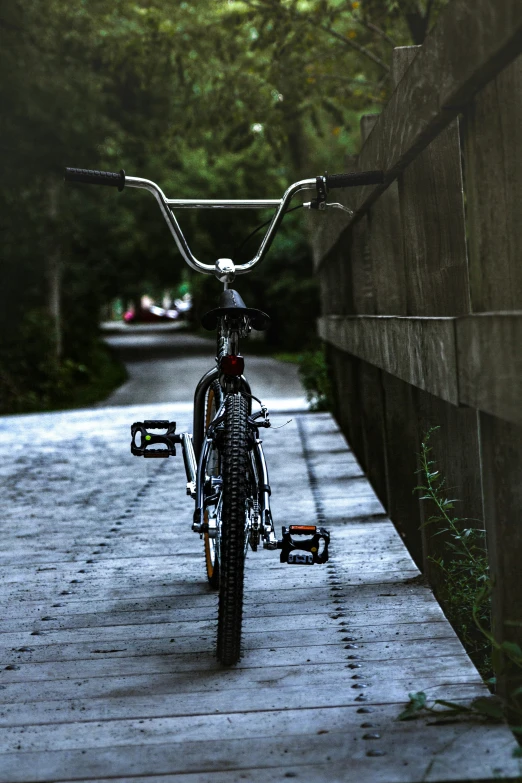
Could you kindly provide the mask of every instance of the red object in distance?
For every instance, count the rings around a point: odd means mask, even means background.
[[[236,376],[241,376],[244,371],[244,356],[225,355],[221,360],[220,368],[225,375]]]

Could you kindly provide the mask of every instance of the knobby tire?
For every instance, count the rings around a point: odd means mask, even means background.
[[[217,658],[225,665],[233,665],[239,660],[241,651],[241,633],[243,606],[243,587],[244,573],[246,504],[248,488],[247,474],[248,470],[248,434],[247,427],[248,403],[240,393],[229,394],[225,402],[225,424],[221,458],[221,464],[223,483],[223,501],[220,552],[219,606],[218,615]]]

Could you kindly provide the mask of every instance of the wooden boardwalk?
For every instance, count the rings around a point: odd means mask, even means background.
[[[216,598],[205,583],[200,539],[190,531],[192,503],[184,494],[182,458],[159,463],[133,459],[128,452],[128,424],[143,416],[168,416],[173,410],[164,405],[7,418],[0,421],[3,483],[0,692],[0,782],[5,783],[40,781],[121,781],[171,783],[277,783],[290,778],[306,783],[353,781],[359,783],[517,779],[520,763],[511,756],[515,743],[507,728],[468,722],[433,726],[433,721],[397,722],[397,716],[411,691],[424,690],[431,698],[468,699],[487,692],[429,590],[416,578],[419,573],[329,414],[298,414],[289,426],[265,434],[277,525],[324,520],[332,533],[332,558],[327,567],[299,568],[279,564],[277,553],[250,554],[247,565],[244,654],[238,667],[223,670],[214,659]],[[188,428],[186,412],[178,422]]]

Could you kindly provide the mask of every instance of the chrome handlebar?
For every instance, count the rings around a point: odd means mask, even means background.
[[[247,273],[263,259],[270,247],[291,200],[299,191],[316,189],[316,179],[307,179],[293,184],[286,191],[282,199],[263,200],[167,199],[160,187],[152,181],[136,177],[125,176],[125,186],[144,189],[153,194],[167,223],[178,248],[186,263],[194,270],[202,273],[215,275],[224,282],[231,282],[234,276]],[[266,208],[277,208],[256,254],[249,262],[237,265],[227,259],[228,264],[223,264],[224,259],[219,259],[214,265],[202,263],[192,253],[172,209],[173,207],[180,209],[199,208],[226,209],[249,208],[253,209]]]
[[[152,181],[136,177],[127,177],[123,169],[117,173],[83,169],[65,168],[64,181],[88,184],[106,185],[116,187],[121,191],[126,186],[148,190],[153,194],[167,223],[178,248],[186,263],[194,270],[206,274],[212,274],[226,284],[230,283],[236,275],[248,272],[261,261],[268,251],[291,200],[299,191],[316,190],[316,198],[301,206],[324,211],[327,207],[336,207],[353,216],[351,208],[339,203],[327,203],[326,199],[329,189],[368,185],[385,185],[384,172],[378,171],[353,172],[348,174],[326,175],[298,181],[288,188],[281,199],[222,199],[167,199],[160,187]],[[229,209],[240,208],[272,208],[276,209],[256,254],[250,261],[236,266],[232,259],[220,258],[212,265],[200,262],[191,251],[173,211],[174,207],[178,209],[199,208]]]

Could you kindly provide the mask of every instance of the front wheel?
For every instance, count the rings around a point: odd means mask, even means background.
[[[221,450],[222,494],[222,507],[220,539],[220,564],[217,657],[225,665],[233,665],[239,660],[241,649],[241,637],[245,548],[245,529],[247,514],[248,474],[248,430],[247,425],[248,403],[240,393],[227,395],[225,403],[225,413],[224,430]]]

